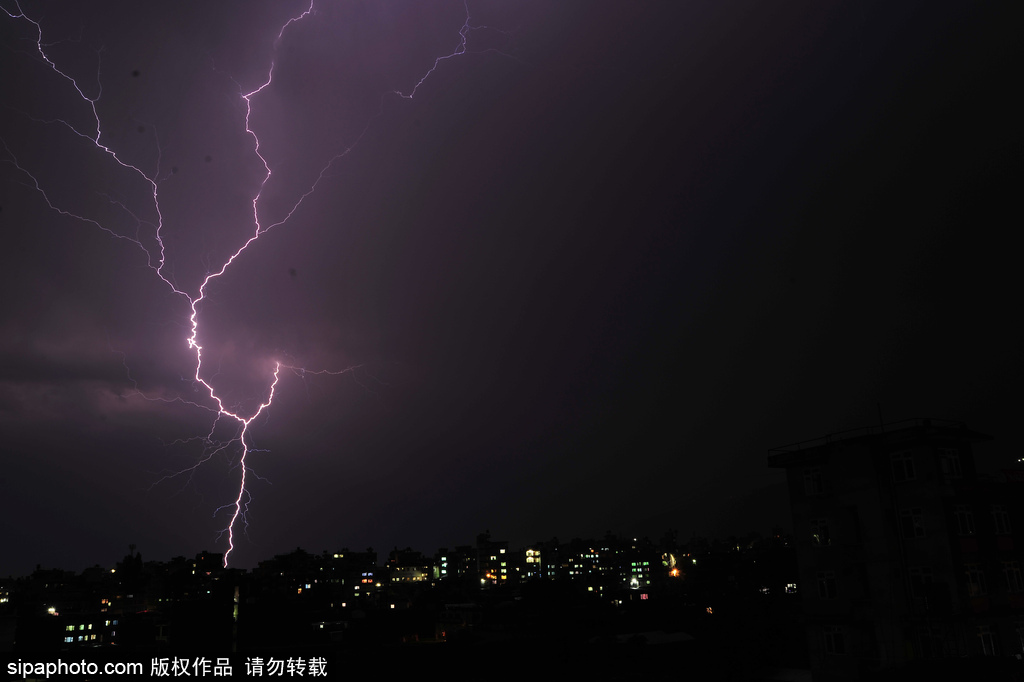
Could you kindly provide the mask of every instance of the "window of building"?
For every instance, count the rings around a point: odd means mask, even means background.
[[[1005,586],[1008,592],[1020,592],[1024,591],[1024,577],[1021,572],[1020,566],[1017,561],[1004,561],[1002,563]]]
[[[991,510],[993,518],[994,533],[1003,535],[1011,533],[1011,528],[1009,514],[1006,505],[992,505]]]
[[[973,511],[969,505],[954,505],[954,513],[956,524],[958,534],[962,536],[975,534],[975,528],[973,515]]]
[[[825,547],[831,544],[828,524],[828,520],[823,518],[810,519],[812,545],[816,547]]]
[[[900,511],[900,521],[902,534],[904,538],[920,538],[925,536],[925,531],[923,521],[923,513],[921,508],[905,509]]]
[[[946,654],[944,643],[943,629],[936,627],[921,627],[919,630],[919,639],[922,658],[940,658]]]
[[[823,628],[824,634],[824,646],[826,654],[838,655],[842,655],[846,654],[845,632],[841,626],[826,626]]]
[[[911,590],[914,597],[919,598],[923,598],[927,596],[929,587],[933,582],[933,576],[932,569],[928,567],[910,567],[908,571],[910,579]]]
[[[836,597],[837,593],[837,585],[834,571],[823,571],[817,573],[819,597],[825,599],[832,599]]]
[[[983,625],[978,627],[978,634],[981,644],[982,653],[986,656],[996,656],[996,647],[995,638],[991,626]]]
[[[890,457],[892,466],[893,480],[899,482],[914,480],[916,476],[915,472],[913,456],[910,450],[892,453]]]
[[[940,466],[943,473],[947,478],[961,478],[962,476],[959,451],[954,448],[938,448]]]
[[[987,582],[984,573],[979,564],[967,564],[966,571],[968,593],[970,597],[975,597],[982,596],[987,594]]]
[[[805,494],[811,496],[816,496],[824,494],[824,490],[820,467],[812,467],[804,470],[804,476]]]

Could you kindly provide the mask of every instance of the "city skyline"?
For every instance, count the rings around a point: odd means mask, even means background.
[[[281,27],[309,4],[225,4],[200,10],[111,2],[102,14],[62,2],[17,4],[41,26],[50,51],[88,89],[103,86],[104,141],[160,179],[169,279],[190,293],[244,241],[263,171],[245,129],[244,93],[254,93],[274,62],[274,83],[252,99],[251,122],[273,174],[265,189],[268,221],[279,221],[315,182],[316,191],[217,280],[199,311],[211,368],[232,405],[250,414],[267,398],[274,362],[298,369],[282,370],[273,405],[251,425],[254,481],[248,529],[234,555],[240,568],[298,546],[442,546],[486,528],[517,545],[552,535],[677,531],[685,537],[788,524],[783,477],[765,465],[768,448],[850,428],[920,416],[960,420],[995,439],[977,452],[989,469],[1013,466],[1007,431],[1016,417],[1011,389],[1020,373],[1011,293],[1014,255],[988,234],[1010,209],[1010,160],[1021,144],[1004,93],[1013,40],[994,9],[957,3],[800,3],[779,7],[649,3],[626,11],[616,3],[448,2],[412,8],[401,2],[367,5],[324,1],[275,41]],[[192,378],[188,305],[155,276],[137,245],[51,210],[20,167],[29,170],[56,204],[126,234],[154,220],[147,186],[54,119],[88,130],[89,108],[33,51],[34,34],[6,0],[0,20],[8,107],[0,113],[0,221],[6,234],[0,343],[0,418],[7,463],[0,474],[1,576],[73,560],[86,567],[134,542],[151,558],[225,551],[225,510],[238,495],[238,451],[218,452],[191,477],[164,478],[204,457],[196,439],[211,433],[211,406]]]

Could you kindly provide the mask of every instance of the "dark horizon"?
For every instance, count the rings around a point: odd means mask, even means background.
[[[275,361],[312,371],[283,370],[272,405],[249,428],[252,470],[248,533],[237,542],[231,564],[245,567],[295,547],[440,547],[488,529],[512,544],[611,533],[714,535],[790,526],[783,476],[765,465],[768,449],[828,433],[915,417],[950,418],[995,438],[977,449],[985,470],[1011,469],[1022,339],[1015,313],[1017,256],[1003,239],[1022,142],[1008,85],[1018,41],[1000,7],[964,2],[738,4],[571,2],[444,1],[431,6],[320,1],[273,46],[279,26],[306,7],[300,2],[190,7],[115,1],[96,11],[68,1],[23,3],[56,61],[93,94],[102,83],[103,142],[159,178],[169,278],[190,292],[246,239],[262,170],[245,129],[241,93],[257,88],[275,58],[274,83],[252,99],[251,123],[273,172],[260,207],[269,223],[283,218],[331,158],[350,147],[285,224],[266,233],[211,288],[199,311],[208,380],[247,415],[266,398]],[[156,277],[139,246],[51,210],[21,167],[34,174],[54,204],[153,246],[151,188],[54,119],[89,130],[90,108],[35,52],[33,28],[1,0],[0,41],[8,57],[0,133],[0,226],[5,236],[0,343],[0,413],[5,465],[0,472],[0,575],[28,573],[36,563],[92,566],[135,542],[146,557],[188,556],[188,546],[223,552],[227,510],[238,494],[238,451],[218,452],[192,476],[163,479],[203,458],[201,437],[230,438],[227,421],[214,433],[209,401],[192,379],[187,302]],[[456,51],[467,8],[472,18],[465,53],[440,61],[410,101],[388,93],[410,91],[438,58]]]
[[[384,565],[389,551],[411,549],[431,558],[437,550],[473,545],[479,534],[486,533],[495,541],[507,541],[511,550],[518,551],[554,540],[564,544],[579,540],[599,541],[609,533],[620,540],[643,537],[658,546],[669,533],[674,533],[679,545],[706,542],[712,545],[725,544],[730,537],[741,538],[757,535],[767,541],[775,529],[780,529],[785,536],[793,533],[792,509],[784,469],[772,469],[783,481],[752,492],[739,501],[738,506],[726,511],[721,517],[706,525],[711,532],[698,532],[696,523],[690,522],[691,531],[685,532],[687,521],[683,520],[675,525],[660,525],[668,522],[660,520],[635,528],[606,529],[601,532],[570,532],[564,535],[553,533],[525,539],[523,532],[512,528],[507,534],[491,533],[491,528],[482,527],[474,533],[432,546],[412,545],[397,537],[395,543],[386,547],[374,545],[363,546],[343,542],[322,547],[296,546],[258,558],[249,566],[229,566],[249,571],[259,563],[300,550],[315,555],[335,552],[345,549],[358,553],[371,548],[378,555],[378,565]],[[978,473],[982,477],[998,476],[1009,470],[1024,471],[1014,464],[1008,464],[1000,451],[999,444],[989,435],[972,430],[968,424],[951,420],[935,420],[928,418],[917,418],[869,425],[839,433],[820,434],[816,437],[778,445],[773,452],[811,447],[829,441],[870,434],[877,434],[923,422],[936,423],[946,421],[966,427],[980,439],[972,446]],[[173,556],[155,557],[146,554],[145,548],[128,539],[121,550],[131,547],[147,562],[165,563],[175,558],[224,553],[206,546]],[[0,576],[15,579],[29,576],[36,570],[63,570],[75,573],[97,566],[110,567],[125,558],[115,550],[116,559],[76,569],[65,566],[47,566],[36,563],[34,570],[18,575]],[[751,518],[760,513],[759,522],[745,528],[738,519]]]

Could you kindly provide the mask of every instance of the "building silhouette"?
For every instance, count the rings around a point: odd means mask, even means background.
[[[996,477],[979,476],[975,466],[973,444],[992,439],[957,422],[918,419],[828,436],[770,451],[769,466],[786,469],[792,511],[809,658],[814,680],[858,680],[888,670],[922,668],[931,662],[976,656],[1011,657],[1024,652],[1024,543],[1020,496],[1024,489],[1012,471]]]

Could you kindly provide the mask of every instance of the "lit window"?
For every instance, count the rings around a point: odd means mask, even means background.
[[[829,546],[831,544],[828,523],[827,519],[820,518],[810,520],[811,529],[812,546],[821,547]]]

